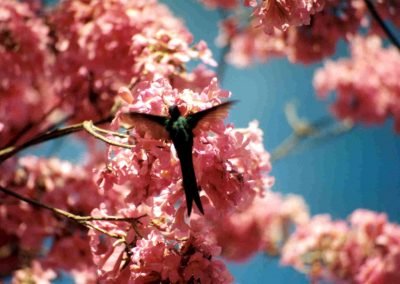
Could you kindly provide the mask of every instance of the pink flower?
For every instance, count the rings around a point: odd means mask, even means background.
[[[284,56],[286,53],[286,42],[282,32],[277,31],[273,34],[266,34],[261,30],[250,25],[238,33],[238,31],[234,32],[227,30],[222,30],[222,32],[228,34],[221,36],[227,38],[231,45],[231,47],[226,59],[230,63],[239,67],[245,67],[250,65],[257,61],[264,62],[271,58]]]
[[[20,260],[22,257],[23,251],[20,249],[18,237],[13,234],[8,234],[2,229],[0,229],[0,247],[3,253],[0,256],[0,276],[9,275],[14,271],[17,270],[20,264]]]
[[[303,223],[308,220],[308,213],[303,200],[301,198],[293,196],[282,198],[279,194],[268,192],[262,197],[256,197],[252,203],[246,208],[238,211],[228,217],[215,222],[213,234],[215,234],[218,243],[222,248],[222,255],[229,260],[244,261],[252,255],[258,252],[264,252],[275,255],[279,252],[281,244],[286,240],[288,231],[291,225]]]
[[[201,64],[196,67],[192,72],[185,74],[180,75],[173,78],[173,86],[179,90],[190,89],[197,92],[201,92],[205,88],[211,83],[212,79],[216,77],[216,73],[211,70],[206,68],[206,66]]]
[[[32,283],[49,284],[53,283],[51,281],[55,279],[58,275],[51,269],[49,269],[43,268],[41,264],[37,261],[33,261],[31,267],[29,267],[15,271],[13,277],[12,283],[14,284],[23,283]]]
[[[256,6],[253,12],[253,16],[255,17],[266,33],[271,34],[276,29],[284,31],[291,26],[295,26],[308,25],[310,22],[310,16],[322,10],[326,0],[304,0],[300,1],[292,0],[267,0],[262,2]]]
[[[65,97],[68,103],[64,107],[69,112],[74,113],[74,120],[91,119],[108,116],[114,101],[116,92],[121,86],[138,83],[143,80],[178,77],[185,73],[185,64],[192,59],[200,59],[209,64],[214,64],[210,51],[204,43],[200,43],[192,47],[192,36],[180,21],[173,16],[167,7],[155,1],[134,1],[112,0],[98,1],[69,0],[63,2],[54,10],[49,13],[49,20],[57,37],[53,45],[57,53],[57,61],[55,65],[55,87],[60,96]]]
[[[320,97],[326,97],[328,92],[336,91],[337,95],[336,101],[332,107],[333,112],[339,119],[349,119],[356,122],[360,122],[370,124],[382,123],[388,117],[393,116],[395,120],[395,125],[396,131],[400,131],[399,123],[400,111],[399,102],[400,86],[397,80],[399,73],[400,56],[395,48],[382,48],[380,39],[374,36],[365,39],[358,37],[353,39],[351,47],[352,58],[336,62],[328,62],[325,67],[317,71],[314,78],[314,86],[317,92]]]
[[[352,253],[358,249],[350,243],[348,239],[349,233],[349,229],[345,222],[332,222],[328,216],[315,216],[310,222],[299,226],[296,231],[289,239],[283,248],[281,260],[283,264],[293,266],[316,279],[321,278],[326,278],[331,279],[340,275],[340,277],[346,279],[354,273],[358,269],[358,265],[357,253]]]
[[[74,273],[80,271],[86,271],[88,278],[93,278],[95,272],[84,228],[60,218],[56,218],[52,212],[34,207],[11,196],[2,197],[2,202],[0,206],[0,225],[5,236],[9,236],[3,247],[13,246],[19,248],[6,258],[11,266],[15,265],[12,256],[17,257],[21,261],[23,255],[29,254],[32,258],[27,262],[28,266],[31,260],[38,260],[43,270],[59,271],[61,269]],[[1,165],[2,169],[1,185],[19,194],[46,204],[63,209],[76,214],[89,215],[91,210],[100,204],[100,195],[95,184],[92,180],[90,167],[77,166],[70,163],[56,159],[46,159],[30,156],[26,156],[16,161],[10,160]],[[43,248],[43,242],[50,237],[53,241],[52,246]],[[16,273],[15,279],[19,279],[22,274],[31,273],[29,269]],[[33,267],[38,266],[32,262]],[[40,276],[46,281],[44,276]]]
[[[356,210],[350,217],[350,226],[341,221],[333,222],[326,216],[316,216],[307,224],[300,225],[294,234],[290,237],[283,250],[282,262],[287,265],[291,265],[308,274],[315,279],[327,279],[339,281],[348,281],[356,283],[372,283],[376,284],[387,283],[396,283],[400,278],[399,268],[400,264],[400,226],[388,222],[385,214],[380,214],[366,210]]]
[[[53,58],[47,47],[49,42],[48,35],[49,30],[42,19],[36,16],[27,4],[17,1],[5,0],[0,2],[0,66],[8,67],[0,69],[0,120],[2,124],[2,137],[0,147],[4,147],[8,143],[21,142],[14,138],[29,124],[35,125],[22,132],[23,136],[19,138],[27,139],[33,135],[33,130],[37,130],[41,127],[45,128],[52,119],[41,119],[57,102],[48,79],[50,74],[49,70]]]
[[[175,282],[200,281],[204,283],[231,283],[232,278],[221,261],[213,259],[221,254],[221,249],[217,242],[213,229],[224,216],[228,216],[240,208],[246,208],[259,195],[272,185],[274,179],[267,175],[271,168],[269,161],[269,154],[265,151],[262,140],[262,132],[258,127],[257,122],[252,122],[248,128],[236,129],[231,125],[225,125],[221,119],[216,118],[214,122],[195,129],[194,134],[193,160],[198,184],[201,188],[200,194],[206,218],[196,212],[188,219],[186,215],[186,207],[181,181],[180,163],[172,143],[167,139],[154,136],[152,129],[134,124],[130,131],[130,137],[120,141],[132,144],[132,149],[122,149],[118,147],[110,146],[107,168],[99,173],[100,192],[106,196],[116,196],[112,202],[106,202],[91,213],[96,216],[113,215],[134,217],[146,214],[137,225],[111,222],[95,222],[101,229],[118,236],[120,240],[114,241],[102,238],[99,232],[91,230],[91,245],[94,259],[103,280],[144,282],[149,281],[170,281]],[[177,105],[184,116],[218,104],[231,94],[218,88],[217,80],[213,79],[201,92],[188,89],[179,90],[172,87],[166,79],[140,82],[131,90],[123,87],[120,91],[120,96],[125,103],[111,125],[114,130],[124,125],[130,126],[129,116],[123,115],[131,111],[167,116],[169,105]]]
[[[220,119],[211,124],[195,130],[195,137],[193,153],[194,165],[199,185],[205,194],[202,198],[210,200],[209,206],[217,207],[222,211],[226,210],[230,211],[233,207],[250,202],[255,195],[271,184],[270,178],[264,175],[270,171],[269,155],[264,149],[262,143],[262,134],[256,124],[252,124],[248,129],[236,130],[232,126],[226,127]],[[125,201],[132,202],[137,205],[143,202],[150,204],[154,202],[153,198],[166,189],[173,198],[170,202],[176,202],[176,196],[182,196],[180,164],[171,143],[150,135],[151,129],[135,127],[132,130],[132,138],[137,142],[131,150],[122,150],[115,147],[110,147],[110,159],[108,167],[111,171],[104,175],[102,183],[108,187],[103,190],[118,190],[121,186],[130,188],[130,192]],[[228,97],[228,92],[219,89],[215,79],[203,91],[198,93],[188,89],[181,91],[174,89],[164,80],[152,82],[143,82],[137,85],[131,94],[125,88],[122,95],[135,103],[123,107],[121,112],[135,111],[167,116],[167,106],[175,104],[179,106],[183,114],[199,111],[212,106],[221,102],[221,98]],[[124,119],[114,121],[114,127],[118,128],[122,123],[127,123]],[[208,135],[210,130],[217,134],[212,136]]]
[[[389,258],[383,259],[379,257],[372,258],[368,259],[361,269],[359,273],[356,277],[357,283],[367,283],[376,284],[393,283],[397,283],[400,279],[400,274],[398,270],[400,266],[400,253],[397,254]]]
[[[254,7],[259,13],[248,23],[243,24],[239,16],[232,16],[223,22],[218,40],[220,44],[225,45],[230,44],[230,50],[227,56],[227,61],[239,67],[245,67],[258,61],[264,62],[271,58],[286,56],[291,62],[309,64],[334,54],[338,40],[343,39],[347,40],[352,35],[357,33],[365,17],[366,8],[362,0],[353,0],[344,5],[339,0],[315,1],[284,1],[270,0],[257,4],[257,1],[249,1],[248,5]],[[298,17],[290,14],[290,9],[304,5],[308,10],[313,4],[317,5],[311,14],[299,12]],[[264,24],[263,13],[267,13]],[[266,34],[260,27],[267,28]],[[296,19],[301,22],[296,23]]]
[[[77,230],[70,236],[66,235],[61,238],[55,238],[48,255],[41,259],[41,263],[46,267],[56,270],[61,270],[69,272],[77,283],[94,283],[97,278],[95,266],[93,262],[89,244],[89,239],[87,235],[81,231]]]
[[[113,242],[109,239],[105,239],[97,232],[93,230],[90,233],[92,239],[91,243],[95,261],[98,266],[100,279],[107,281],[119,281],[141,283],[152,281],[168,281],[174,283],[186,282],[191,279],[205,283],[219,282],[224,283],[232,283],[232,278],[223,263],[212,258],[219,255],[220,251],[215,245],[211,245],[202,237],[186,237],[178,239],[175,235],[168,232],[168,228],[161,217],[152,219],[144,218],[136,229],[130,228],[125,224],[120,226],[105,222],[99,222],[98,225],[103,229],[124,236],[124,242]]]

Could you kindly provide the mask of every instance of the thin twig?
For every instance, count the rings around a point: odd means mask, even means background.
[[[84,129],[90,134],[94,137],[108,144],[119,147],[130,149],[134,147],[134,145],[126,144],[117,142],[107,138],[100,134],[95,131],[92,121],[84,121],[83,124]],[[102,133],[103,132],[107,133],[107,131],[102,129]],[[111,134],[114,132],[108,132]]]
[[[69,134],[80,131],[83,129],[83,123],[73,125],[57,129],[35,137],[30,140],[19,146],[13,146],[5,148],[1,150],[0,151],[0,162],[2,162],[22,150],[34,145],[50,140],[57,138],[62,137]]]
[[[57,122],[50,125],[43,131],[42,132],[42,133],[46,133],[47,132],[52,131],[60,127],[64,124],[74,116],[73,114],[69,114],[64,117]]]
[[[35,122],[30,122],[21,129],[5,146],[6,147],[8,147],[17,143],[20,138],[34,127],[36,126],[37,127],[38,126],[47,118],[62,104],[64,100],[60,100],[59,102],[52,107],[45,113]]]
[[[114,238],[120,238],[122,237],[108,232],[98,227],[88,222],[93,221],[109,221],[126,222],[134,224],[140,221],[138,220],[148,215],[143,215],[136,217],[130,217],[108,216],[100,217],[86,216],[82,216],[71,213],[61,209],[44,204],[36,200],[28,198],[6,188],[0,185],[0,190],[6,194],[12,196],[29,204],[35,207],[42,209],[48,210],[54,213],[54,214],[62,216],[74,221],[86,227],[91,228],[108,235]]]
[[[129,138],[129,135],[121,133],[108,130],[98,127],[96,127],[96,126],[92,124],[91,127],[96,131],[101,133],[110,134],[114,136],[116,136],[122,138]]]
[[[114,233],[109,232],[90,223],[86,222],[78,222],[81,224],[90,229],[93,229],[98,231],[113,238],[120,240],[124,240],[125,238],[124,236],[118,235]]]
[[[19,146],[13,146],[1,149],[0,152],[0,163],[6,160],[17,153],[25,149],[43,142],[54,139],[62,137],[76,132],[83,130],[83,123],[84,122],[80,123],[61,128],[55,129],[39,135],[33,138]],[[105,123],[111,121],[113,117],[111,116],[109,117],[95,122],[95,124],[100,124]]]
[[[396,46],[399,51],[400,51],[400,43],[388,27],[383,20],[375,8],[373,4],[370,0],[364,0],[365,3],[368,9],[372,16],[382,29],[384,31],[388,38],[392,43],[392,44]]]
[[[340,136],[350,131],[353,127],[353,123],[344,122],[338,123],[330,117],[323,117],[311,123],[305,119],[298,116],[295,102],[290,102],[285,107],[285,113],[288,124],[292,127],[292,133],[279,144],[271,153],[270,161],[273,162],[278,160],[300,149],[307,148],[303,146],[313,146],[320,144],[326,140]],[[306,145],[302,142],[308,142]]]
[[[293,132],[292,134],[287,137],[271,152],[270,161],[274,162],[282,158],[290,153],[296,146],[300,141],[300,137]]]
[[[271,152],[270,161],[273,162],[277,161],[290,154],[301,149],[304,149],[308,147],[322,144],[324,142],[329,141],[333,138],[336,138],[350,132],[353,129],[353,125],[344,123],[340,123],[334,127],[332,127],[332,120],[329,125],[326,118],[323,118],[313,123],[310,123],[310,127],[315,130],[306,134],[300,135],[294,130],[289,136],[285,139]],[[309,142],[304,145],[303,142]]]

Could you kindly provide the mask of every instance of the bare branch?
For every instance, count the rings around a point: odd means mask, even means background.
[[[112,139],[107,138],[101,134],[97,133],[96,130],[100,132],[107,133],[113,135],[115,135],[126,138],[126,135],[119,133],[105,130],[94,126],[92,122],[93,121],[84,121],[83,124],[83,128],[90,134],[94,137],[108,144],[119,147],[130,149],[134,147],[134,145],[126,144],[111,140]]]
[[[82,216],[71,213],[61,209],[44,204],[36,200],[28,198],[17,193],[2,186],[0,186],[0,191],[8,195],[12,196],[29,204],[40,209],[44,209],[52,212],[53,214],[65,217],[86,227],[91,228],[115,238],[121,239],[119,238],[123,237],[106,231],[90,223],[90,221],[106,221],[127,222],[133,225],[136,230],[136,224],[139,220],[148,215],[143,215],[136,217],[130,217],[108,216],[100,217],[86,216]]]
[[[353,129],[353,123],[348,121],[338,122],[329,117],[324,117],[313,122],[309,122],[303,118],[299,118],[294,103],[288,103],[285,108],[285,113],[289,124],[294,131],[278,145],[271,153],[271,163],[279,160],[295,151],[327,142],[328,141],[349,132]]]
[[[83,123],[84,122],[52,130],[36,136],[23,144],[19,146],[12,146],[4,148],[0,150],[0,163],[6,160],[17,153],[25,149],[30,147],[47,141],[65,136],[73,133],[78,132],[84,129]],[[95,124],[101,124],[106,123],[111,121],[113,117],[110,116],[106,118],[95,122]]]
[[[370,0],[364,0],[365,3],[369,11],[376,22],[377,22],[384,32],[393,45],[396,46],[399,51],[400,51],[400,43],[395,36],[388,27],[383,20],[375,8],[373,4]]]

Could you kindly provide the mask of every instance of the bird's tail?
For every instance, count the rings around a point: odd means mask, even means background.
[[[190,216],[192,210],[193,202],[194,200],[194,202],[201,213],[204,215],[204,210],[201,201],[199,193],[200,188],[197,188],[197,186],[184,184],[183,186],[185,191],[186,201],[187,206],[188,216]]]
[[[190,216],[192,210],[193,200],[200,212],[204,215],[204,211],[202,205],[199,193],[199,187],[198,187],[195,173],[193,163],[192,157],[191,148],[188,148],[187,154],[179,157],[181,165],[182,177],[183,188],[185,192],[186,201],[188,213],[188,216]],[[178,154],[179,156],[179,151]]]

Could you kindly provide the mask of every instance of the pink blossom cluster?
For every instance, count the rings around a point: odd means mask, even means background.
[[[342,29],[347,27],[340,25],[332,26],[334,21],[340,21],[347,25],[349,23],[358,25],[362,24],[365,28],[367,24],[364,17],[367,10],[364,1],[360,0],[303,0],[299,1],[287,0],[244,0],[242,5],[253,8],[251,26],[261,28],[266,34],[273,34],[279,31],[285,31],[297,27],[317,25],[314,22],[315,17],[320,17],[319,13],[323,12],[323,18],[330,18],[323,27],[320,22],[319,28],[326,30],[331,28]],[[370,1],[382,19],[388,20],[399,26],[400,22],[397,16],[400,9],[400,5],[397,1],[389,0]],[[200,0],[207,8],[221,8],[234,10],[236,14],[242,14],[242,8],[237,0]],[[373,20],[370,24],[374,30],[381,32],[379,27]],[[332,21],[332,17],[337,19]],[[363,14],[360,19],[360,13]],[[363,22],[359,21],[363,18]]]
[[[251,25],[240,28],[236,18],[229,18],[221,23],[220,28],[220,34],[217,41],[222,45],[230,44],[230,49],[226,56],[226,61],[235,66],[244,68],[253,64],[257,61],[266,61],[271,58],[276,57],[281,57],[285,56],[287,47],[285,38],[283,33],[277,31],[272,35],[265,34],[262,30]]]
[[[277,193],[267,192],[264,196],[255,198],[253,202],[246,208],[238,211],[231,215],[225,218],[221,218],[219,223],[214,227],[214,233],[216,236],[217,242],[221,245],[223,257],[229,260],[244,261],[256,253],[261,252],[265,252],[271,255],[277,255],[280,251],[282,245],[287,238],[291,227],[296,224],[302,224],[308,221],[308,211],[303,199],[299,196],[291,195],[284,197]]]
[[[191,281],[205,283],[232,283],[232,277],[222,261],[214,258],[220,254],[220,248],[206,239],[200,234],[194,230],[190,233],[177,232],[178,228],[174,229],[171,221],[162,217],[142,217],[138,225],[133,224],[111,223],[100,222],[98,226],[120,236],[120,240],[114,240],[105,237],[97,231],[91,230],[89,234],[91,238],[90,244],[100,281],[124,283],[142,283],[157,282],[186,283]],[[136,207],[131,205],[118,213],[128,217],[137,217],[146,210],[150,212],[150,208],[143,206]],[[92,213],[97,216],[106,216],[108,212],[103,207],[99,210]],[[178,227],[189,226],[184,224],[174,224]]]
[[[87,237],[83,227],[66,219],[57,217],[49,211],[38,208],[0,192],[1,196],[0,212],[1,244],[2,250],[10,252],[1,255],[0,263],[6,262],[7,266],[1,266],[0,274],[5,275],[20,267],[27,267],[14,273],[14,281],[20,283],[18,279],[30,279],[52,277],[61,270],[69,271],[76,279],[84,277],[79,273],[85,272],[86,277],[94,277],[95,273]],[[92,178],[89,167],[75,166],[68,162],[53,158],[48,160],[31,156],[21,158],[17,161],[11,160],[2,165],[0,185],[21,195],[69,212],[82,215],[90,215],[91,210],[99,205],[102,199]],[[48,248],[42,246],[47,238],[52,238],[52,243]],[[23,255],[27,256],[22,263],[22,261]],[[45,257],[38,258],[41,254]]]
[[[243,0],[243,6],[249,7],[253,8],[252,17],[254,21],[254,25],[262,29],[265,33],[270,34],[277,30],[286,31],[289,27],[293,27],[305,25],[309,25],[312,16],[320,11],[324,8],[325,2],[330,0],[303,0],[299,1],[289,0]],[[200,0],[207,8],[240,9],[239,4],[240,1],[234,0]]]
[[[307,223],[299,226],[283,248],[282,263],[286,265],[290,265],[307,274],[314,280],[323,279],[342,281],[349,281],[353,283],[369,283],[373,284],[388,283],[396,283],[400,281],[399,269],[400,265],[400,226],[389,222],[385,214],[360,209],[353,212],[349,218],[349,222],[341,221],[333,221],[326,215],[315,216]]]
[[[41,13],[41,11],[43,11],[45,3],[44,4],[44,0],[23,0],[19,1],[27,4],[28,6],[29,4],[30,9],[36,13]]]
[[[299,1],[293,0],[270,0],[264,1],[250,0],[246,0],[244,5],[248,5],[254,8],[253,13],[257,25],[261,26],[265,33],[270,34],[276,29],[283,31],[287,30],[291,26],[293,27],[305,25],[309,25],[311,20],[311,16],[322,10],[325,4],[325,0],[303,0]]]
[[[186,64],[192,60],[200,60],[207,65],[216,66],[211,53],[204,41],[192,45],[192,36],[180,20],[173,16],[167,7],[155,1],[113,0],[66,0],[49,10],[40,10],[40,1],[28,1],[4,0],[0,5],[0,65],[8,67],[0,69],[0,134],[9,139],[2,139],[0,147],[21,144],[36,134],[63,121],[81,121],[85,119],[97,120],[109,117],[115,104],[117,90],[122,86],[146,80],[165,78],[176,88],[204,88],[216,74],[201,65],[192,71],[187,69]]]
[[[195,134],[193,154],[194,166],[199,184],[205,194],[202,198],[208,200],[206,206],[218,207],[220,211],[226,209],[231,212],[233,205],[238,206],[249,202],[270,183],[270,177],[264,175],[270,171],[269,155],[264,149],[262,143],[262,133],[256,124],[252,124],[249,129],[236,129],[231,125],[225,125],[220,119],[211,124],[195,130]],[[160,194],[162,190],[167,189],[172,193],[178,192],[182,198],[184,193],[180,190],[179,181],[181,180],[180,165],[174,148],[170,142],[151,137],[149,129],[141,129],[133,127],[130,140],[135,143],[132,149],[125,149],[110,147],[110,156],[108,164],[101,181],[105,191],[112,189],[116,185],[121,185],[129,183],[129,201],[138,204],[153,196]],[[203,91],[198,93],[188,89],[182,91],[172,88],[168,81],[162,79],[157,81],[140,83],[131,91],[125,87],[121,89],[120,94],[128,103],[121,108],[120,113],[126,113],[131,111],[168,116],[168,106],[177,105],[183,114],[193,113],[221,103],[221,99],[229,97],[229,92],[219,89],[216,78]],[[116,129],[125,124],[124,119],[118,119],[113,123]],[[213,135],[209,135],[209,131],[213,131]],[[145,188],[147,190],[131,190]]]
[[[47,269],[43,267],[41,263],[35,260],[36,261],[33,261],[30,267],[25,267],[15,272],[11,283],[13,284],[24,283],[32,283],[51,284],[53,279],[54,281],[57,276],[56,273],[51,269]]]
[[[227,56],[228,62],[240,67],[245,67],[250,65],[257,61],[262,62],[275,57],[287,57],[291,62],[309,64],[331,55],[335,52],[337,42],[341,39],[347,39],[351,35],[357,32],[365,15],[366,10],[362,0],[353,0],[345,4],[338,0],[327,0],[324,5],[324,9],[313,15],[310,24],[298,26],[291,26],[285,29],[279,29],[275,30],[271,33],[266,33],[256,25],[254,19],[247,24],[243,25],[236,16],[231,17],[223,22],[221,26],[221,34],[218,39],[222,45],[230,44],[230,51]]]
[[[360,122],[368,124],[372,124],[381,123],[389,117],[393,117],[395,121],[395,130],[400,133],[400,85],[398,79],[400,75],[400,53],[394,48],[383,48],[381,39],[376,36],[365,37],[367,38],[356,37],[352,40],[351,47],[351,58],[338,60],[338,62],[328,61],[325,66],[317,71],[314,78],[314,86],[319,97],[326,98],[329,93],[335,91],[336,95],[336,100],[331,108],[333,112],[339,119],[349,119],[355,122]]]
[[[205,213],[204,217],[195,209],[190,218],[187,218],[179,160],[171,142],[157,138],[151,129],[135,127],[131,129],[129,139],[121,139],[121,142],[132,144],[132,149],[124,149],[113,146],[109,147],[109,159],[104,169],[99,174],[99,190],[116,201],[112,204],[105,202],[91,214],[95,216],[117,215],[134,218],[145,215],[135,224],[98,222],[99,227],[118,236],[119,240],[104,239],[101,233],[91,230],[91,246],[100,279],[118,281],[166,281],[175,282],[199,281],[203,283],[231,283],[232,279],[224,264],[215,257],[221,256],[221,248],[213,231],[224,216],[229,216],[239,208],[246,208],[273,183],[273,179],[267,175],[270,170],[269,155],[265,150],[262,143],[262,133],[255,122],[245,129],[237,129],[230,125],[225,125],[220,118],[209,125],[205,125],[195,130],[193,160],[198,184],[201,189],[200,194]],[[156,81],[139,83],[131,90],[123,87],[119,93],[126,103],[121,109],[113,123],[113,127],[117,129],[127,124],[126,118],[120,114],[131,111],[168,116],[168,106],[177,105],[184,116],[221,103],[221,100],[228,97],[229,93],[220,89],[215,78],[206,88],[199,92],[188,89],[180,90],[172,88],[167,80],[161,79]]]
[[[51,64],[52,58],[48,55],[47,48],[48,40],[47,36],[48,32],[48,27],[30,10],[28,5],[11,0],[5,0],[0,2],[0,67],[0,111],[0,135],[8,138],[0,140],[0,147],[4,147],[7,143],[14,142],[10,139],[14,137],[21,131],[21,129],[29,124],[35,125],[40,122],[43,115],[53,106],[55,98],[51,91],[48,80],[49,72],[48,68]]]
[[[57,61],[55,65],[55,76],[57,92],[68,100],[69,111],[75,115],[75,120],[97,117],[104,117],[108,115],[114,102],[116,91],[123,85],[133,84],[145,79],[150,80],[160,78],[184,77],[186,69],[185,64],[191,59],[201,59],[208,64],[214,64],[210,51],[203,41],[191,47],[192,36],[180,21],[173,16],[167,7],[154,0],[149,1],[97,0],[88,1],[78,0],[64,1],[48,14],[49,24],[54,34],[54,48],[57,55]]]

